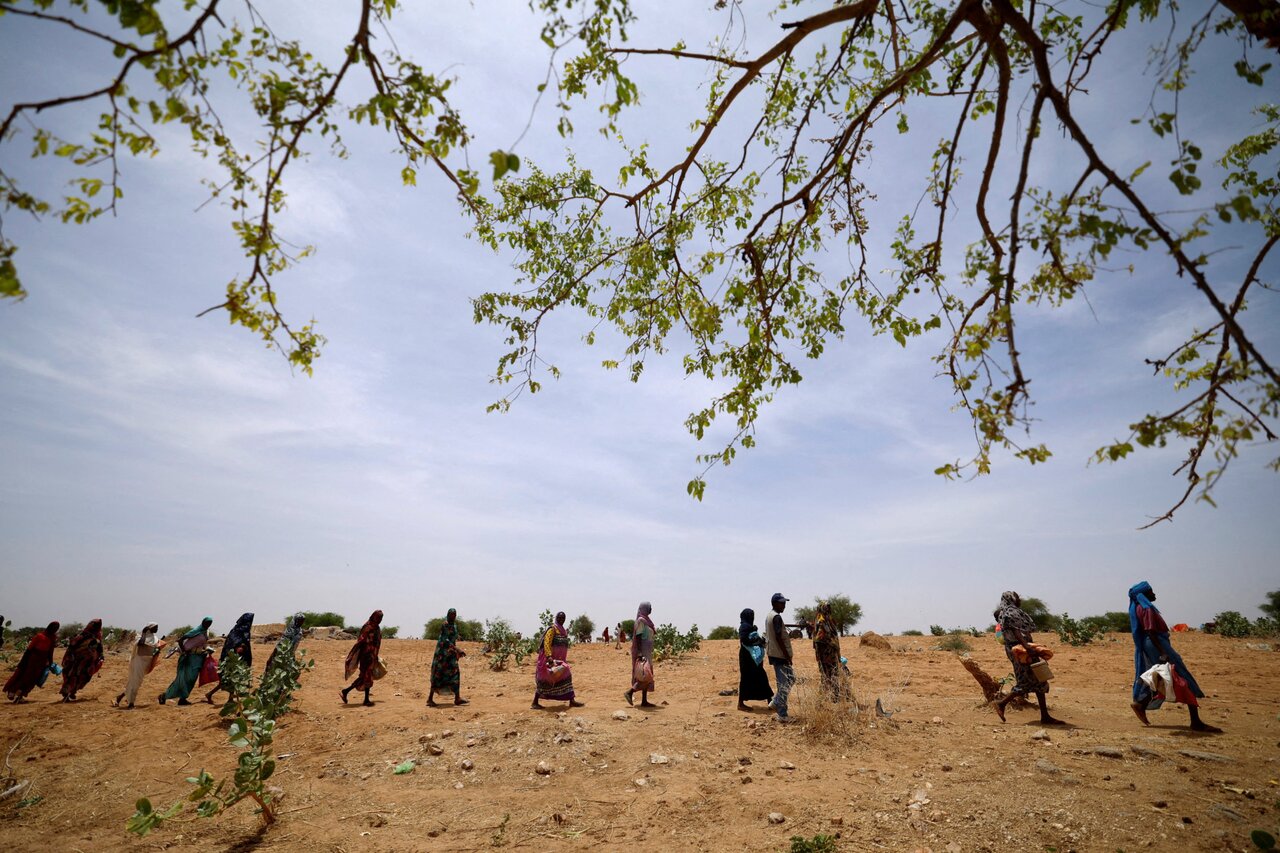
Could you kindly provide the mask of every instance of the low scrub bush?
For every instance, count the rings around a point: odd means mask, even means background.
[[[738,638],[738,630],[730,626],[718,626],[712,629],[707,638],[709,640],[728,640]]]

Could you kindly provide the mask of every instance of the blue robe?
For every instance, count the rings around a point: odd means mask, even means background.
[[[1164,701],[1156,697],[1140,676],[1144,672],[1161,662],[1169,662],[1177,674],[1185,680],[1194,697],[1204,697],[1203,692],[1178,653],[1172,647],[1167,626],[1159,611],[1151,601],[1152,589],[1148,581],[1142,581],[1129,589],[1129,615],[1131,631],[1135,647],[1135,676],[1133,686],[1133,701],[1141,703],[1149,701],[1148,710],[1158,709]]]

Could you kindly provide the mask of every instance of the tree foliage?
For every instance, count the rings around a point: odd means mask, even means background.
[[[335,612],[327,611],[323,612],[303,611],[303,628],[308,628],[342,626],[347,624],[344,616]]]
[[[1265,602],[1259,605],[1259,610],[1263,612],[1265,616],[1274,621],[1280,621],[1280,590],[1276,590],[1267,593]]]
[[[587,615],[582,614],[572,620],[567,629],[570,635],[576,642],[585,643],[590,643],[594,635],[595,627],[594,623]]]
[[[730,626],[717,626],[711,630],[707,637],[708,640],[732,640],[738,638],[738,630]]]
[[[486,621],[484,634],[485,652],[490,669],[494,671],[501,671],[506,669],[509,660],[514,657],[517,666],[522,664],[526,654],[525,645],[518,637],[507,620],[499,618]]]
[[[639,381],[649,359],[675,349],[685,372],[718,388],[685,422],[693,437],[715,441],[687,490],[701,500],[709,472],[755,444],[761,410],[858,324],[901,345],[931,335],[937,366],[972,425],[973,452],[935,467],[944,478],[986,474],[1001,452],[1035,465],[1052,453],[1032,436],[1029,316],[1079,299],[1141,267],[1198,301],[1169,350],[1150,353],[1146,363],[1169,388],[1169,401],[1134,420],[1092,455],[1098,463],[1119,461],[1142,449],[1178,445],[1185,486],[1156,521],[1169,519],[1192,495],[1206,501],[1243,443],[1273,438],[1280,407],[1280,375],[1246,318],[1251,296],[1272,286],[1261,273],[1280,235],[1280,106],[1257,97],[1275,71],[1254,40],[1277,38],[1273,3],[1207,3],[1182,13],[1172,0],[1036,3],[1013,0],[779,0],[780,29],[759,49],[744,33],[756,10],[723,1],[724,31],[708,48],[630,45],[631,0],[536,0],[552,65],[538,91],[555,94],[555,130],[570,135],[577,100],[600,103],[601,133],[628,156],[614,175],[570,159],[561,169],[532,168],[511,151],[491,151],[493,192],[483,191],[478,170],[451,166],[471,137],[448,97],[453,78],[427,71],[388,39],[398,0],[351,0],[350,36],[338,64],[325,64],[302,42],[282,37],[251,3],[238,19],[227,0],[108,3],[108,21],[84,0],[5,0],[0,15],[25,18],[111,49],[115,62],[99,81],[52,95],[18,97],[0,120],[0,209],[84,223],[118,207],[123,197],[120,157],[154,155],[160,128],[179,127],[217,172],[205,178],[211,197],[226,203],[245,262],[215,307],[309,373],[324,341],[313,322],[289,321],[277,307],[276,277],[312,249],[283,233],[287,171],[312,143],[344,156],[343,128],[365,122],[390,134],[408,185],[425,165],[442,174],[482,243],[517,254],[517,282],[474,298],[474,320],[499,327],[505,343],[493,377],[511,390],[492,406],[500,410],[560,372],[538,347],[544,325],[586,315],[585,341],[622,340],[600,362]],[[665,160],[623,134],[623,114],[643,103],[633,67],[664,61],[703,75],[705,109],[688,117],[688,144]],[[1107,147],[1080,119],[1083,101],[1137,85],[1132,44],[1154,43],[1150,106],[1126,126],[1109,118]],[[66,161],[76,172],[69,195],[22,183],[5,163],[20,150]],[[871,153],[913,133],[932,149],[904,188],[900,171],[874,169]],[[99,110],[96,130],[65,140],[40,123],[58,110]],[[23,297],[14,243],[0,232],[0,296]],[[1199,73],[1234,49],[1234,82]],[[1203,86],[1212,86],[1213,116],[1183,114]],[[254,123],[223,121],[223,111],[248,108]],[[1142,152],[1146,163],[1111,156],[1116,150]]]
[[[456,623],[459,641],[483,641],[485,633],[485,628],[483,623],[477,620],[466,620],[458,619]],[[440,631],[446,620],[442,617],[436,617],[428,621],[424,626],[423,639],[430,640],[438,640]]]

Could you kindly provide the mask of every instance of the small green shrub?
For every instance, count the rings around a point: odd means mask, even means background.
[[[1222,636],[1236,638],[1250,636],[1253,632],[1253,626],[1248,619],[1236,611],[1225,611],[1215,615],[1216,632]]]
[[[464,620],[458,619],[457,623],[458,637],[460,641],[478,642],[484,640],[485,630],[483,623],[476,620]],[[428,640],[437,640],[441,629],[446,620],[442,617],[435,617],[425,624],[422,638]]]
[[[902,636],[923,636],[923,632],[915,629],[907,630],[902,632]]]
[[[941,625],[930,625],[929,631],[932,636],[944,636],[948,633]]]
[[[507,620],[499,618],[494,620],[486,621],[484,639],[489,668],[494,671],[501,671],[506,669],[509,660],[514,657],[516,664],[521,665],[526,654],[525,644],[518,639],[510,624]]]
[[[381,635],[383,639],[393,639],[397,637],[399,628],[398,626],[383,626],[381,629]]]
[[[1073,619],[1065,611],[1058,619],[1057,633],[1061,642],[1077,647],[1089,644],[1097,637],[1098,631],[1086,622]]]
[[[935,648],[939,650],[959,652],[964,652],[971,651],[971,645],[962,632],[957,631],[948,634],[944,637],[936,644]]]
[[[346,626],[346,621],[344,616],[334,612],[320,612],[304,611],[302,628],[307,628],[341,626]]]
[[[832,836],[821,834],[817,834],[810,839],[799,836],[791,836],[790,853],[837,853],[838,849],[836,839]]]
[[[655,662],[667,660],[678,660],[686,654],[699,648],[702,637],[695,623],[685,634],[680,634],[674,625],[668,623],[658,627],[655,634],[653,657]]]
[[[730,626],[718,626],[709,633],[707,640],[725,640],[736,639],[738,636],[738,630]]]
[[[572,620],[567,627],[568,634],[577,642],[582,643],[590,643],[593,637],[595,628],[594,622],[587,615],[582,614]]]

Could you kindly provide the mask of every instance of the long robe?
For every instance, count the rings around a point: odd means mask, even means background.
[[[1147,702],[1146,710],[1157,710],[1165,701],[1152,693],[1151,689],[1140,677],[1142,673],[1161,662],[1168,662],[1173,668],[1176,677],[1180,677],[1185,685],[1174,684],[1175,696],[1165,698],[1198,707],[1197,698],[1204,698],[1204,693],[1178,653],[1172,647],[1167,624],[1151,599],[1154,595],[1150,583],[1143,581],[1129,589],[1129,612],[1131,632],[1135,647],[1135,677],[1133,687],[1133,700],[1140,703]]]
[[[1049,684],[1038,680],[1032,671],[1030,658],[1025,662],[1019,661],[1012,650],[1015,645],[1032,643],[1032,633],[1036,627],[1030,616],[1018,606],[1016,595],[1007,592],[1002,595],[1001,605],[993,614],[997,623],[1001,625],[1006,655],[1012,665],[1016,683],[1010,690],[1010,695],[1046,694],[1049,690]]]
[[[631,691],[646,692],[654,691],[656,684],[656,676],[652,676],[645,682],[636,679],[636,664],[641,658],[648,662],[652,671],[653,653],[656,629],[648,614],[638,612],[634,623],[631,647],[632,671]]]
[[[555,624],[549,627],[544,633],[540,642],[535,672],[536,698],[560,701],[572,701],[575,696],[571,668],[567,662],[569,640],[567,632],[562,625]]]
[[[457,695],[460,688],[460,669],[457,644],[458,640],[458,631],[456,622],[446,621],[441,627],[432,663],[431,676],[431,690],[451,692]]]
[[[86,686],[94,675],[101,669],[104,659],[102,624],[101,619],[94,619],[71,641],[63,657],[63,682],[60,691],[63,698],[74,698],[80,689]]]
[[[378,660],[381,640],[380,623],[384,614],[379,610],[374,612],[362,628],[356,642],[350,650],[345,662],[345,677],[349,678],[358,671],[358,678],[351,684],[351,689],[370,690],[374,681],[373,669]]]
[[[739,628],[740,645],[739,650],[739,665],[740,675],[738,693],[739,702],[759,700],[772,700],[774,693],[764,666],[764,639],[759,635],[757,627],[749,621],[755,617],[753,611],[748,610],[743,612],[743,621]],[[752,649],[759,649],[759,662],[752,653]]]
[[[839,633],[831,619],[829,613],[819,612],[814,631],[813,645],[824,688],[837,698],[842,695]]]
[[[145,676],[150,672],[159,650],[156,635],[156,626],[148,625],[141,633],[137,642],[134,646],[129,666],[129,676],[123,696],[123,700],[129,705],[133,705]]]
[[[207,632],[213,621],[206,618],[201,625],[189,631],[178,641],[177,648],[180,654],[175,677],[163,695],[166,700],[173,699],[186,700],[196,685],[206,656],[208,641]]]
[[[21,699],[26,697],[38,684],[46,669],[52,664],[59,623],[53,622],[45,629],[32,636],[15,670],[5,684],[3,690],[10,699]]]

